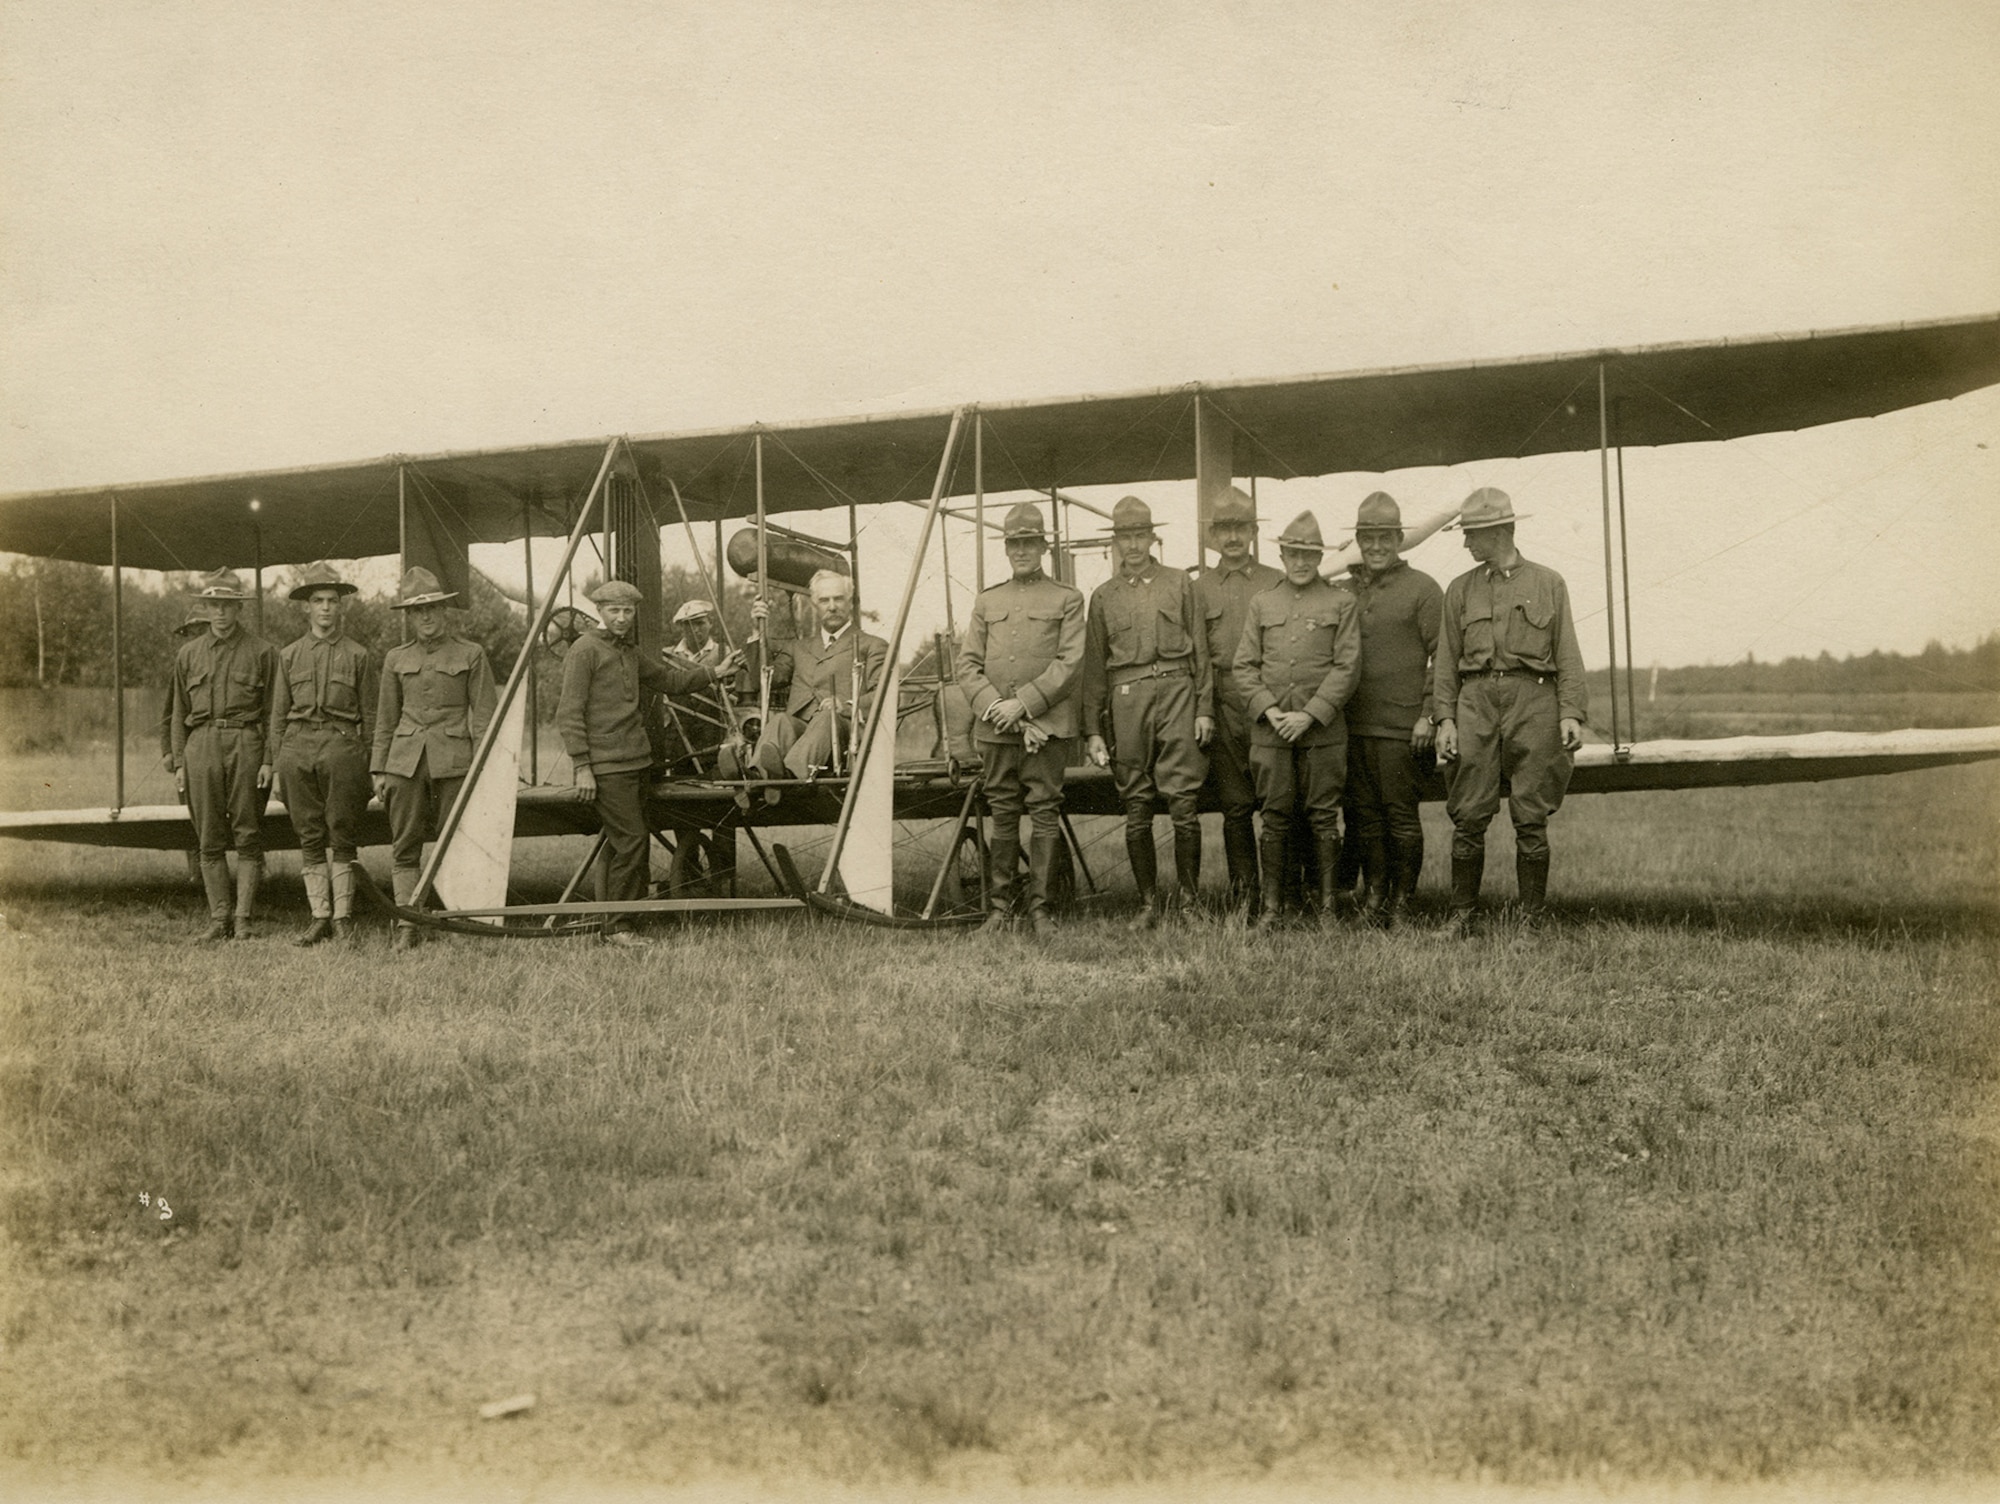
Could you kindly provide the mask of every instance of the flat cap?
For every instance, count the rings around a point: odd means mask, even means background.
[[[709,600],[697,598],[688,600],[677,609],[672,619],[675,624],[681,624],[696,619],[713,617],[716,613],[714,605]]]
[[[602,582],[586,593],[586,598],[601,607],[617,604],[638,606],[644,599],[638,587],[625,580],[613,579]]]

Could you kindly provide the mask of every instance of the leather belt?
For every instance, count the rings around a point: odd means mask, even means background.
[[[1524,668],[1486,668],[1470,670],[1462,670],[1459,675],[1461,681],[1480,678],[1507,677],[1517,677],[1529,679],[1539,683],[1547,684],[1555,681],[1556,676],[1550,673]]]
[[[1191,668],[1185,660],[1177,659],[1168,660],[1157,659],[1147,664],[1112,668],[1107,671],[1109,684],[1115,687],[1144,679],[1193,676]]]

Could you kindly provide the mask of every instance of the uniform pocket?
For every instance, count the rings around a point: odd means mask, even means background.
[[[1464,617],[1462,627],[1462,655],[1479,660],[1490,660],[1494,647],[1493,621],[1490,607]]]
[[[1516,656],[1544,661],[1551,658],[1551,629],[1555,614],[1554,601],[1537,598],[1516,603],[1520,620],[1514,633],[1510,633],[1510,645]]]
[[[1189,640],[1179,606],[1159,607],[1156,629],[1156,649],[1161,656],[1179,656],[1189,649]]]

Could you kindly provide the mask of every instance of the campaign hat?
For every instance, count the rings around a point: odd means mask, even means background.
[[[414,566],[405,573],[400,584],[397,597],[391,604],[391,609],[403,610],[421,606],[440,604],[457,599],[457,593],[444,591],[437,577],[429,570],[420,566]]]
[[[696,619],[716,616],[714,604],[705,599],[695,598],[687,601],[678,608],[671,621],[677,625]]]
[[[357,593],[358,587],[342,579],[328,561],[318,561],[306,567],[300,577],[299,582],[289,593],[289,599],[296,601],[307,601],[315,590],[331,588],[344,595]]]
[[[1495,487],[1481,487],[1470,494],[1461,508],[1458,522],[1462,531],[1469,531],[1511,524],[1531,514],[1515,514],[1509,495]]]
[[[1400,531],[1403,527],[1399,506],[1394,497],[1384,491],[1375,491],[1366,496],[1358,506],[1353,531]]]
[[[1255,525],[1260,519],[1256,516],[1254,501],[1241,489],[1232,485],[1214,502],[1209,512],[1210,525],[1225,524],[1240,524]]]
[[[1321,530],[1316,517],[1309,509],[1301,512],[1280,534],[1277,540],[1280,550],[1324,552],[1324,544]]]
[[[1010,508],[1005,517],[1003,529],[1003,541],[1019,539],[1033,539],[1046,542],[1047,535],[1041,512],[1034,503],[1022,502]]]
[[[643,596],[638,587],[623,579],[611,579],[602,582],[586,593],[586,598],[601,607],[613,604],[638,605],[642,603]]]
[[[1112,534],[1150,532],[1155,530],[1155,523],[1149,506],[1142,498],[1130,494],[1116,502],[1112,511]]]
[[[238,575],[224,567],[201,577],[200,586],[196,593],[198,599],[209,601],[246,601],[253,598]]]

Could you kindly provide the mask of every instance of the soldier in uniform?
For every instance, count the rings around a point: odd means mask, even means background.
[[[1112,534],[1118,571],[1092,594],[1088,608],[1081,708],[1089,758],[1100,767],[1111,765],[1125,814],[1127,854],[1142,903],[1133,927],[1152,928],[1162,917],[1152,825],[1156,797],[1164,800],[1173,825],[1175,864],[1181,910],[1190,911],[1198,895],[1202,840],[1197,798],[1208,768],[1202,748],[1214,732],[1214,689],[1206,635],[1190,579],[1151,557],[1156,535],[1149,506],[1137,496],[1126,496],[1114,505]]]
[[[818,625],[803,638],[769,644],[774,686],[788,686],[784,709],[774,708],[755,748],[754,772],[766,778],[811,778],[832,767],[837,757],[843,757],[854,716],[866,717],[884,668],[888,645],[883,639],[861,631],[854,619],[853,582],[845,575],[823,569],[810,578],[809,589]],[[752,609],[760,631],[766,626],[767,607],[761,600]],[[860,701],[857,705],[855,665],[858,653]]]
[[[174,708],[175,700],[172,671],[163,694],[159,723],[159,743],[163,768],[171,776],[178,772],[173,746]],[[207,606],[198,601],[191,605],[183,622],[175,631],[175,635],[184,640],[208,632],[213,615]],[[191,825],[186,855],[189,883],[200,887],[203,882],[199,840]],[[177,789],[181,804],[186,804],[185,782],[177,779]]]
[[[1486,830],[1498,808],[1503,777],[1507,781],[1521,910],[1532,923],[1544,911],[1550,860],[1546,823],[1563,802],[1588,705],[1585,676],[1564,580],[1555,570],[1524,559],[1514,545],[1516,516],[1506,493],[1487,486],[1471,493],[1460,512],[1465,547],[1478,563],[1446,589],[1433,683],[1439,761],[1455,765],[1446,805],[1454,826],[1450,933],[1463,936],[1472,929],[1484,867]]]
[[[1356,685],[1362,648],[1354,597],[1318,575],[1324,545],[1316,518],[1307,510],[1293,520],[1278,539],[1285,581],[1251,599],[1234,673],[1245,688],[1252,725],[1252,758],[1263,806],[1261,845],[1264,924],[1280,918],[1292,830],[1309,825],[1317,851],[1322,923],[1332,921],[1340,851],[1339,817],[1348,752],[1343,708]]]
[[[1233,485],[1210,511],[1210,541],[1220,555],[1217,565],[1203,569],[1193,584],[1215,682],[1216,728],[1206,743],[1209,787],[1220,807],[1231,907],[1245,906],[1253,919],[1261,906],[1255,821],[1256,791],[1250,756],[1250,721],[1244,689],[1234,676],[1234,663],[1250,599],[1282,581],[1282,571],[1252,558],[1257,520],[1251,498]]]
[[[1064,776],[1078,733],[1077,676],[1085,654],[1085,603],[1080,591],[1051,579],[1041,568],[1048,541],[1040,510],[1023,502],[1007,512],[1002,536],[1013,577],[982,592],[975,601],[955,673],[973,711],[985,796],[994,824],[989,869],[990,912],[981,933],[1003,932],[1011,922],[1020,848],[1020,823],[1024,810],[1031,819],[1027,915],[1036,936],[1051,932],[1050,889],[1060,847]]]
[[[557,724],[572,764],[579,797],[594,802],[606,840],[600,890],[605,902],[643,901],[648,892],[650,831],[643,808],[654,758],[644,722],[645,697],[652,694],[678,695],[713,685],[740,665],[741,654],[730,654],[713,666],[653,661],[640,652],[634,636],[642,593],[628,581],[611,579],[590,593],[603,618],[603,630],[582,635],[566,654]],[[636,946],[649,943],[633,931],[631,915],[607,914],[602,933],[607,942]]]
[[[1416,889],[1422,867],[1423,839],[1417,782],[1418,760],[1435,742],[1430,669],[1438,638],[1443,591],[1431,577],[1410,567],[1399,555],[1403,534],[1399,506],[1387,492],[1367,495],[1356,512],[1355,540],[1360,559],[1347,571],[1346,582],[1358,605],[1361,641],[1360,679],[1345,713],[1349,732],[1346,796],[1348,844],[1359,847],[1364,878],[1363,918],[1378,924],[1392,924]]]
[[[427,568],[413,567],[405,573],[392,609],[407,612],[414,639],[389,650],[383,661],[370,764],[375,789],[388,810],[392,839],[392,882],[396,902],[403,907],[413,902],[421,871],[422,847],[450,807],[470,767],[474,750],[496,710],[497,693],[485,652],[478,644],[449,632],[446,604],[456,599]],[[413,926],[398,922],[392,943],[400,951],[417,942]]]
[[[185,794],[200,844],[203,882],[212,921],[202,940],[252,939],[255,904],[263,873],[261,821],[273,778],[272,756],[279,738],[280,672],[276,650],[241,627],[242,602],[251,598],[234,572],[219,570],[204,579],[200,597],[213,614],[207,634],[192,639],[179,650],[174,667],[171,753],[180,790]],[[237,855],[233,914],[227,857],[232,845]]]
[[[295,943],[306,947],[330,938],[350,938],[358,832],[371,792],[369,761],[378,691],[374,654],[341,630],[345,599],[357,589],[324,561],[308,566],[289,598],[305,603],[308,631],[281,651],[282,737],[275,762],[280,788],[301,846],[302,874],[312,920]]]

